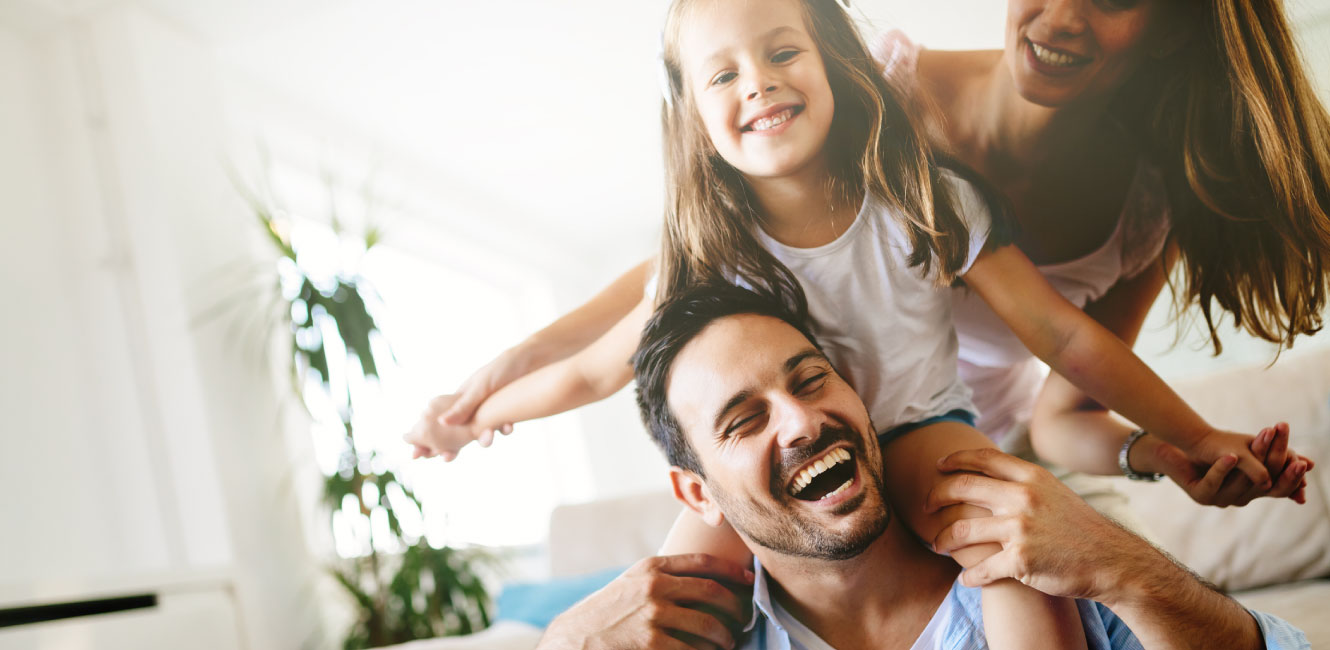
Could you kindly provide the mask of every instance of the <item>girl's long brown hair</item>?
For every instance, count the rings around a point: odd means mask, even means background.
[[[1184,31],[1181,48],[1138,74],[1119,97],[1127,123],[1145,136],[1144,145],[1161,165],[1173,209],[1171,237],[1181,252],[1183,281],[1174,293],[1177,312],[1193,304],[1200,306],[1216,354],[1222,351],[1213,304],[1234,315],[1235,326],[1263,339],[1290,347],[1296,336],[1320,331],[1326,306],[1330,244],[1330,119],[1307,77],[1279,0],[1182,0],[1167,8]]]
[[[910,105],[883,77],[859,35],[851,18],[835,0],[799,0],[804,10],[806,26],[819,49],[834,98],[835,112],[825,149],[831,177],[827,190],[829,206],[851,201],[866,191],[879,199],[899,217],[913,247],[907,263],[944,286],[952,281],[967,257],[969,243],[966,225],[959,215],[925,140],[921,126],[906,107]],[[667,20],[663,58],[671,96],[662,111],[667,192],[657,300],[663,301],[701,283],[740,281],[785,303],[802,318],[807,316],[807,304],[798,280],[753,235],[760,219],[748,182],[712,146],[686,88],[678,47],[680,31],[696,3],[716,0],[675,0]]]

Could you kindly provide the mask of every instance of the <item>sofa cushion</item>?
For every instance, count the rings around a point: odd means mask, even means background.
[[[1307,505],[1300,506],[1287,500],[1260,499],[1245,507],[1223,509],[1197,505],[1172,483],[1145,484],[1116,479],[1147,528],[1147,533],[1172,555],[1220,587],[1234,591],[1330,574],[1330,439],[1330,347],[1288,352],[1274,365],[1237,368],[1174,384],[1180,395],[1214,426],[1252,434],[1280,420],[1290,422],[1292,448],[1314,459],[1319,466],[1308,475]]]
[[[623,566],[580,576],[558,578],[536,582],[517,582],[504,585],[498,597],[496,619],[504,621],[516,621],[542,628],[546,627],[557,616],[584,598],[608,584],[624,571]]]
[[[559,506],[551,514],[549,547],[551,575],[555,577],[576,576],[615,567],[623,567],[656,553],[683,507],[666,489],[661,491],[585,503]]]
[[[1326,617],[1326,607],[1330,600],[1330,580],[1310,580],[1234,594],[1234,598],[1248,608],[1277,615],[1302,630],[1305,634],[1312,648],[1330,648],[1330,617]]]

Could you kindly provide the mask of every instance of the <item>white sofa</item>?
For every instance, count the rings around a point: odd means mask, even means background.
[[[1155,541],[1173,556],[1250,607],[1279,615],[1303,629],[1314,647],[1330,647],[1330,509],[1330,347],[1287,353],[1274,367],[1257,366],[1224,371],[1175,385],[1184,398],[1213,423],[1234,430],[1254,432],[1281,419],[1291,423],[1293,446],[1319,465],[1310,475],[1306,506],[1265,499],[1243,508],[1209,508],[1196,505],[1171,484],[1136,484],[1117,478]],[[665,491],[626,498],[560,507],[552,514],[549,552],[553,577],[573,576],[628,564],[655,551],[680,508]],[[534,647],[541,631],[525,624],[502,622],[493,628],[468,637],[422,641],[394,647],[398,650],[526,650]]]

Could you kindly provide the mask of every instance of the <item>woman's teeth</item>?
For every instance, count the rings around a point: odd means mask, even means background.
[[[1048,65],[1060,67],[1068,67],[1077,65],[1083,62],[1081,58],[1057,52],[1041,46],[1030,41],[1030,46],[1037,60],[1041,63]]]
[[[751,126],[751,131],[763,131],[771,129],[787,121],[793,116],[794,112],[791,108],[767,117],[760,118],[754,121]]]

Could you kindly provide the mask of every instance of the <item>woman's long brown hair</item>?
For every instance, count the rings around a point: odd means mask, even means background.
[[[1192,305],[1200,306],[1216,355],[1223,349],[1216,329],[1224,311],[1234,315],[1235,326],[1263,339],[1290,347],[1297,336],[1320,331],[1326,304],[1330,249],[1330,118],[1307,77],[1279,0],[1185,0],[1168,7],[1178,22],[1182,47],[1145,68],[1118,97],[1128,125],[1145,136],[1143,144],[1161,165],[1173,210],[1171,237],[1181,252],[1183,282],[1174,292],[1176,313]]]
[[[807,28],[820,50],[835,102],[835,112],[825,149],[831,177],[827,191],[828,205],[844,204],[868,191],[898,215],[913,247],[907,263],[944,286],[952,281],[967,257],[969,242],[965,222],[961,219],[924,138],[923,133],[905,98],[883,78],[846,11],[834,0],[801,0]],[[760,219],[748,182],[712,146],[685,84],[678,45],[680,32],[697,3],[716,0],[675,0],[667,20],[663,58],[671,95],[662,112],[667,192],[657,297],[660,302],[703,282],[741,282],[781,300],[802,318],[807,316],[807,303],[797,278],[753,236]]]

